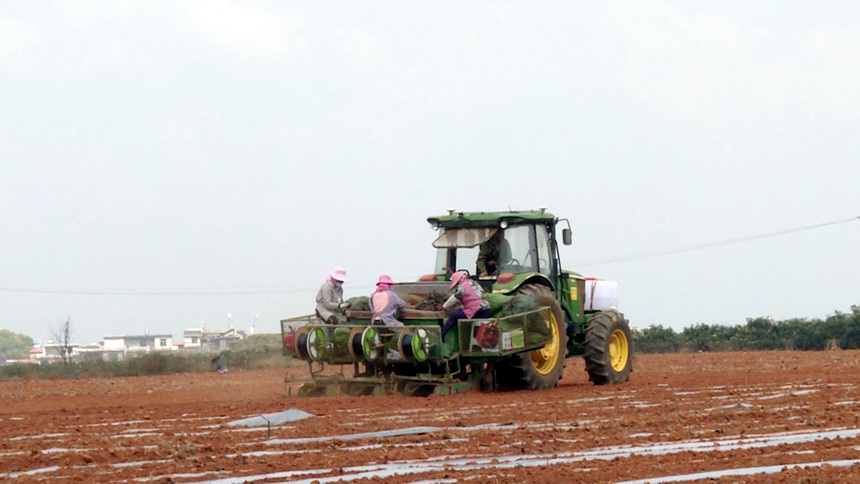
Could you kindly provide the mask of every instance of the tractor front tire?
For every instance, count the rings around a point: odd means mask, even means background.
[[[526,389],[537,390],[557,387],[562,375],[565,364],[567,341],[566,328],[560,304],[555,298],[550,288],[540,285],[526,285],[517,290],[518,294],[529,296],[534,299],[538,306],[550,306],[550,319],[545,321],[552,334],[551,341],[541,348],[528,352],[515,354],[495,364],[495,375],[497,384],[502,388],[510,390]]]
[[[589,378],[595,385],[614,384],[619,384],[627,381],[632,370],[633,350],[631,334],[628,323],[620,312],[612,310],[600,312],[591,319],[586,330],[584,357]]]

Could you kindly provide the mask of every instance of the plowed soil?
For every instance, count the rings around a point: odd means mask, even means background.
[[[19,481],[138,482],[434,482],[667,482],[671,479],[707,482],[860,482],[860,351],[762,352],[637,356],[629,383],[597,387],[588,382],[582,359],[570,359],[559,387],[553,390],[466,394],[443,397],[286,397],[285,370],[273,370],[127,378],[0,382],[0,475]],[[313,416],[281,425],[246,428],[226,425],[231,421],[297,408]],[[304,375],[306,368],[290,368],[290,375]]]

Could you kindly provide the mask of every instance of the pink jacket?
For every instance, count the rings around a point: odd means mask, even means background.
[[[463,278],[459,284],[454,288],[454,293],[445,304],[446,309],[452,307],[458,302],[463,305],[463,310],[467,318],[472,318],[482,306],[483,302],[483,298],[474,289],[469,279]]]

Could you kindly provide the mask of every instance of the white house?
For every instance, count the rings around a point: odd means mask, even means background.
[[[49,341],[41,345],[42,350],[41,354],[36,353],[36,359],[41,362],[49,362],[62,361],[62,350],[64,345],[50,341]],[[78,343],[71,343],[67,345],[70,351],[69,358],[73,359],[83,345]]]
[[[245,330],[232,328],[224,329],[205,329],[205,326],[200,328],[192,328],[184,330],[183,334],[184,340],[184,350],[200,351],[205,352],[218,352],[228,349],[229,342],[244,338],[246,335]]]
[[[30,360],[40,363],[50,363],[63,361],[62,356],[62,350],[65,345],[50,341],[35,346],[30,350],[29,355]],[[71,361],[77,361],[98,359],[102,348],[98,345],[94,344],[86,345],[78,343],[71,343],[67,345],[70,352],[68,356]]]
[[[172,343],[172,335],[168,334],[149,334],[148,332],[142,335],[108,335],[104,336],[104,350],[109,351],[141,352],[156,351],[169,351],[175,348]]]

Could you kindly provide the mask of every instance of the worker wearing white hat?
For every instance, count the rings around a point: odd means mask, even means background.
[[[343,293],[342,284],[348,281],[345,270],[341,267],[336,267],[328,275],[325,282],[319,290],[316,296],[316,315],[325,322],[331,324],[337,324],[341,322],[345,322],[345,311],[348,306],[343,300]]]

